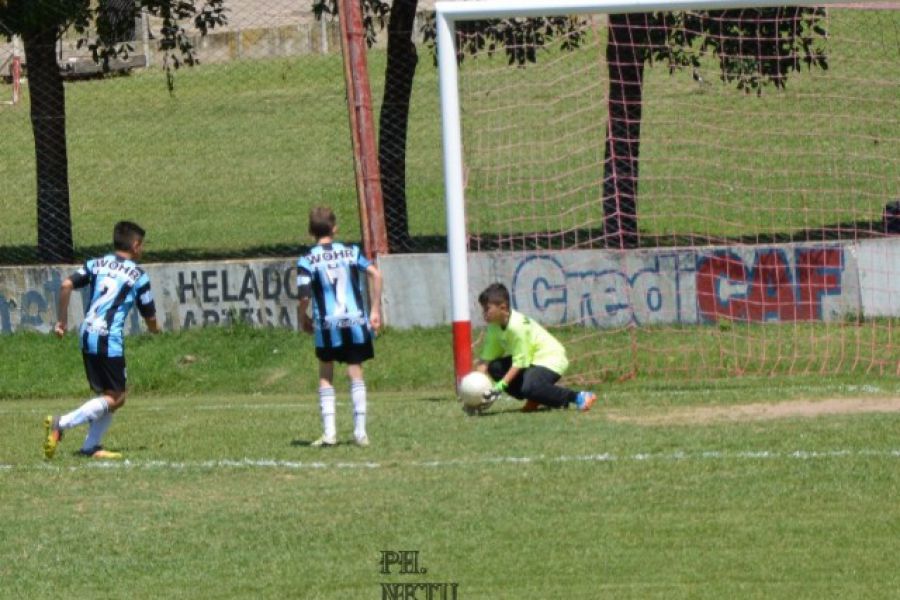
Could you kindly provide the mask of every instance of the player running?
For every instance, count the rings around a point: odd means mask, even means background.
[[[122,457],[120,453],[105,450],[101,444],[103,436],[109,427],[113,413],[124,405],[127,394],[123,328],[129,311],[136,304],[150,331],[157,334],[160,330],[155,315],[155,306],[148,275],[136,262],[143,254],[144,229],[132,222],[122,221],[115,225],[113,235],[114,253],[89,260],[61,284],[57,322],[54,329],[56,336],[63,337],[66,333],[69,302],[72,290],[90,286],[90,301],[79,331],[81,349],[86,376],[91,389],[98,395],[71,412],[61,416],[46,416],[44,423],[46,433],[44,452],[47,460],[54,456],[64,431],[88,423],[89,429],[79,454],[90,457],[110,459]]]

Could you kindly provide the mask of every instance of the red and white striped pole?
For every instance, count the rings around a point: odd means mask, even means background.
[[[469,297],[462,150],[457,73],[456,48],[453,23],[437,12],[437,43],[440,72],[441,103],[443,138],[445,191],[445,203],[447,219],[447,239],[449,263],[455,375],[457,386],[462,377],[472,369],[471,332],[471,322],[469,310]]]

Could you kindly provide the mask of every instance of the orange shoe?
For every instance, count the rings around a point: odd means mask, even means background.
[[[535,401],[531,400],[526,400],[521,410],[521,411],[526,413],[533,412],[540,410],[542,406],[541,404]]]
[[[97,459],[110,459],[114,460],[122,458],[122,453],[111,451],[105,449],[101,446],[95,446],[91,448],[83,448],[78,451],[81,456]]]

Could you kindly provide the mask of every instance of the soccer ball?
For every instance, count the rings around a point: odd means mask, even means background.
[[[460,400],[465,407],[475,409],[485,408],[486,402],[483,395],[492,388],[492,381],[487,375],[479,371],[473,371],[462,378],[459,385],[459,392]]]

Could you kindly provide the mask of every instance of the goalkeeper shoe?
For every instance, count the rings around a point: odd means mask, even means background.
[[[309,445],[312,447],[330,447],[335,446],[337,442],[335,436],[326,436],[324,435],[314,441]]]
[[[576,400],[576,405],[578,410],[582,412],[586,412],[592,407],[596,400],[596,394],[587,391],[583,391],[578,393]]]
[[[63,433],[59,426],[59,417],[50,415],[44,419],[45,435],[45,440],[43,446],[45,457],[50,460],[54,455],[59,444],[63,437]]]
[[[526,413],[539,411],[543,405],[536,401],[532,400],[526,400],[521,410],[521,411]]]
[[[122,453],[107,450],[98,445],[91,448],[81,448],[78,453],[82,456],[97,459],[115,460],[123,457]]]

